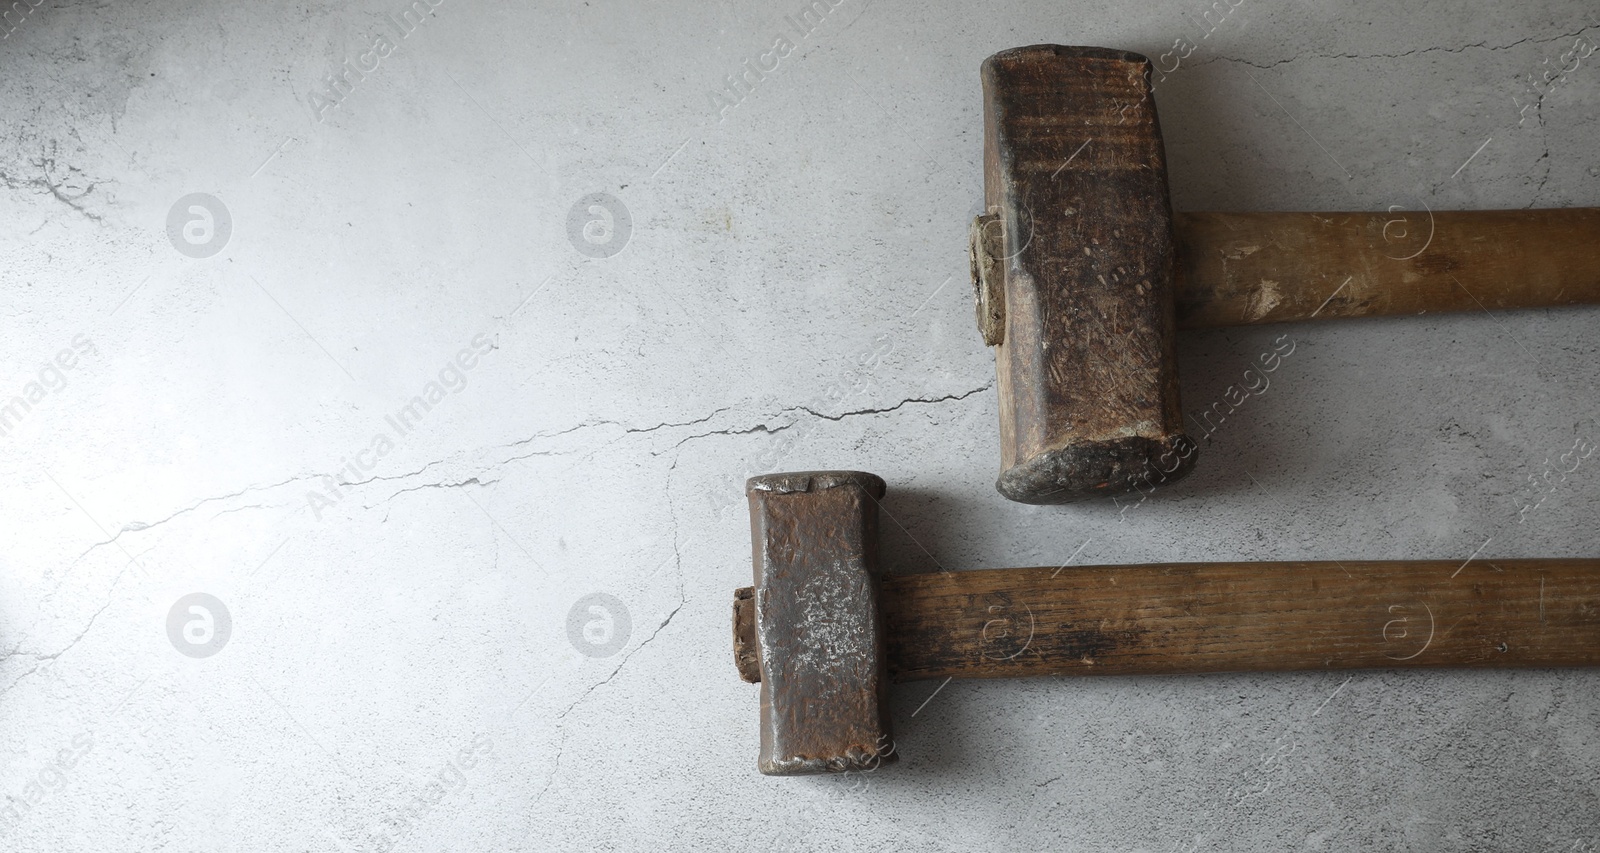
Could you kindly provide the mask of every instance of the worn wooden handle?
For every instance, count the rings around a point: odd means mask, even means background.
[[[1541,210],[1455,211],[1400,211],[1385,213],[1183,213],[1175,215],[1177,320],[1180,328],[1201,328],[1326,318],[1469,311],[1600,303],[1600,208]]]
[[[1436,561],[1245,563],[1200,563],[994,570],[885,577],[881,583],[888,665],[896,681],[940,678],[1416,667],[1555,667],[1600,665],[1600,559],[1482,560],[1467,563]]]

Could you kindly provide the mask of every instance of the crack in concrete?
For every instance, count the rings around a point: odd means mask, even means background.
[[[94,543],[76,557],[69,566],[69,570],[98,548],[116,543],[124,533],[144,531],[167,523],[211,503],[233,499],[257,492],[264,492],[298,483],[314,483],[328,475],[302,473],[274,483],[250,485],[232,493],[204,498],[155,521],[145,522],[135,520],[127,523],[111,538]],[[452,459],[432,460],[416,470],[396,475],[377,476],[357,481],[337,483],[341,489],[381,482],[410,479],[422,475],[432,468],[452,461]],[[495,450],[525,445],[541,438],[550,438],[603,425],[624,426],[620,422],[598,421],[585,423],[556,432],[539,434],[507,444],[495,446],[486,450]],[[668,427],[693,425],[705,421],[732,407],[724,407],[702,418],[680,424],[667,422],[648,427],[623,429],[624,434],[645,433]],[[534,456],[559,456],[568,454],[534,451],[526,454],[515,455],[488,465],[488,470]],[[247,508],[242,507],[217,513],[219,515]]]
[[[652,634],[627,654],[607,676],[587,689],[555,718],[559,721],[562,720],[591,694],[600,687],[611,682],[632,657],[652,642],[661,631],[666,628],[687,603],[681,593],[681,553],[678,557],[680,565],[680,602],[655,629]],[[565,727],[558,725],[558,743],[557,752],[550,773],[530,804],[530,808],[537,805],[549,790],[560,770],[561,761],[565,748]]]
[[[239,491],[224,495],[206,498],[174,512],[166,517],[153,522],[130,521],[109,539],[98,542],[92,545],[78,556],[69,567],[74,566],[99,547],[115,544],[124,533],[144,531],[169,522],[178,517],[194,511],[207,504],[240,497],[255,491],[263,491],[281,487],[308,478],[303,475],[284,480],[273,484],[248,486]]]
[[[1460,53],[1470,50],[1503,51],[1528,43],[1544,44],[1580,36],[1592,27],[1586,26],[1574,32],[1545,38],[1529,37],[1502,45],[1490,45],[1486,42],[1473,43],[1456,48],[1440,46],[1422,48],[1395,54],[1322,54],[1316,53],[1304,54],[1273,62],[1262,64],[1241,58],[1218,55],[1192,63],[1187,67],[1196,67],[1220,61],[1243,64],[1258,69],[1269,69],[1282,65],[1307,59],[1399,59],[1432,52]]]
[[[29,188],[42,190],[97,225],[104,225],[104,217],[89,210],[80,202],[99,186],[99,182],[89,181],[83,190],[72,196],[62,190],[67,187],[67,180],[55,181],[52,174],[57,164],[54,156],[42,150],[39,159],[27,161],[40,171],[40,177],[21,179],[0,170],[0,180],[10,190]],[[80,169],[69,164],[67,168],[69,173],[82,173]]]
[[[683,607],[686,602],[681,599],[679,603],[656,628],[649,637],[644,640],[624,657],[605,678],[590,687],[556,717],[559,721],[563,719],[589,696],[595,690],[611,681],[633,656],[650,644],[662,630],[668,626],[672,620]]]
[[[604,420],[586,422],[554,432],[538,433],[524,439],[471,452],[481,453],[523,446],[540,439],[553,438],[588,429],[605,426],[622,427],[622,435],[646,433],[669,427],[690,426],[707,421],[732,407],[722,407],[701,418],[680,423],[664,422],[648,427],[628,427],[623,422]],[[341,489],[366,485],[371,483],[411,479],[426,473],[429,469],[451,462],[453,458],[430,461],[418,469],[396,475],[376,476],[361,480],[337,483]],[[532,451],[524,454],[513,455],[488,465],[489,469],[500,467],[512,462],[536,456],[560,457],[579,451],[552,452],[548,451]],[[303,475],[300,479],[317,479],[326,475]]]
[[[73,560],[73,567],[98,548],[116,543],[124,533],[144,531],[166,524],[206,505],[304,482],[314,482],[326,476],[321,474],[300,474],[274,483],[250,485],[232,493],[204,498],[152,522],[132,521],[127,523],[111,538],[94,543]],[[618,421],[594,421],[473,452],[481,453],[526,445],[541,438],[551,438],[601,426],[622,427],[623,436],[656,432],[661,429],[692,426],[706,422],[735,407],[725,405],[705,416],[682,422],[665,422],[643,427],[629,427]],[[909,403],[930,404],[962,399],[992,387],[992,382],[979,389],[932,399],[910,398],[888,407],[862,409],[830,416],[806,406],[789,407],[776,416],[802,411],[826,420],[835,421],[858,415],[892,412]],[[432,468],[454,461],[449,459],[431,461],[412,471],[396,475],[376,476],[362,480],[337,483],[341,489],[363,486],[378,482],[409,480],[422,475]],[[720,434],[731,435],[758,432],[779,432],[789,426],[770,428],[763,424],[745,428],[732,428],[699,434],[680,441],[675,447],[691,439]],[[563,456],[572,452],[533,451],[514,455],[482,465],[484,471],[501,467],[511,462],[536,456]],[[464,485],[477,477],[457,483],[429,484],[436,487]],[[420,486],[402,490],[396,494],[430,486]],[[499,479],[477,483],[487,486]],[[233,512],[250,507],[239,507],[224,512]]]
[[[785,408],[771,418],[775,419],[798,412],[804,412],[822,420],[838,422],[850,417],[894,412],[908,404],[935,404],[961,400],[992,388],[992,381],[976,389],[935,398],[907,398],[889,407],[852,410],[835,415],[829,415],[804,405]],[[740,435],[761,432],[773,434],[792,428],[793,423],[772,428],[764,421],[749,427],[715,430],[685,437],[670,448],[651,454],[657,456],[676,450],[689,441],[716,435]],[[676,468],[676,461],[669,471]]]
[[[745,428],[731,428],[700,433],[686,437],[669,448],[650,455],[657,456],[676,450],[689,441],[716,435],[744,435],[762,432],[769,434],[775,434],[791,428],[794,424],[787,424],[776,427],[770,427],[764,422]],[[676,468],[677,457],[675,457],[673,465],[669,469],[669,473]],[[795,409],[791,409],[784,412],[795,411]]]
[[[1535,111],[1543,152],[1539,161],[1544,163],[1544,173],[1524,209],[1531,209],[1537,201],[1551,175],[1553,166],[1550,160],[1550,154],[1548,132],[1542,113],[1542,104],[1549,90],[1540,94],[1536,102]]]
[[[15,656],[25,656],[34,658],[38,662],[31,669],[19,676],[3,689],[0,689],[0,697],[8,693],[26,678],[39,670],[45,661],[55,661],[78,644],[92,629],[99,618],[115,601],[114,592],[129,568],[135,563],[131,559],[113,580],[107,591],[107,600],[90,618],[84,628],[68,643],[53,653],[44,653],[21,651],[20,644],[0,658],[0,664]]]
[[[260,504],[252,504],[224,510],[217,513],[217,516],[253,509],[265,509],[267,506]]]
[[[923,404],[935,404],[945,402],[963,400],[975,394],[989,390],[995,383],[991,381],[980,387],[969,391],[936,398],[909,398],[886,408],[872,408],[855,410],[842,413],[836,416],[832,416],[821,413],[804,406],[796,407],[820,418],[832,421],[840,421],[847,417],[869,414],[881,414],[895,411],[908,404],[914,403]]]
[[[565,749],[565,727],[559,723],[599,687],[612,681],[632,657],[649,644],[664,630],[687,603],[682,565],[682,544],[678,538],[680,529],[672,497],[670,469],[664,486],[665,496],[673,522],[673,542],[674,558],[678,579],[679,603],[644,641],[627,654],[605,678],[590,687],[557,716],[558,746],[551,770],[540,790],[533,799],[532,805],[539,803],[552,785],[559,772]]]
[[[456,482],[430,483],[399,490],[390,494],[377,504],[363,504],[363,508],[369,510],[381,505],[386,505],[402,494],[427,489],[463,488],[469,485],[475,485],[485,487],[499,482],[499,478],[485,481],[476,476]]]
[[[969,391],[932,398],[908,398],[886,407],[864,408],[831,415],[804,405],[790,407],[750,427],[731,427],[688,436],[663,451],[650,454],[655,457],[678,448],[689,441],[714,435],[736,435],[762,432],[773,434],[791,428],[793,424],[771,427],[766,420],[802,412],[823,420],[837,422],[852,417],[890,413],[910,404],[930,405],[961,400],[994,387],[992,381]],[[95,542],[77,556],[68,567],[68,572],[97,549],[116,544],[125,533],[150,530],[211,504],[301,483],[313,483],[327,476],[320,474],[301,474],[273,483],[251,485],[227,494],[203,498],[152,522],[130,521],[108,539]],[[628,436],[655,432],[663,429],[687,427],[705,423],[735,407],[723,406],[704,416],[681,422],[662,422],[651,426],[629,427],[621,422],[605,420],[587,422],[553,432],[537,434],[514,442],[468,452],[479,454],[523,446],[543,438],[552,438],[603,426],[622,427],[618,438],[601,446],[607,447]],[[431,461],[412,471],[396,475],[376,476],[364,480],[338,483],[341,490],[379,482],[404,481],[421,476],[434,467],[451,462],[465,454],[457,454],[451,458]],[[400,494],[427,488],[451,488],[474,484],[484,486],[498,482],[502,478],[486,479],[481,473],[460,481],[426,484],[396,491],[384,500],[363,507],[368,510],[386,504]],[[477,465],[481,472],[493,471],[512,462],[536,456],[563,456],[577,451],[550,452],[536,450]],[[256,504],[223,510],[218,515],[265,506]]]

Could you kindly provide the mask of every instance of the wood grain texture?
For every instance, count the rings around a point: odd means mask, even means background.
[[[1176,320],[1181,328],[1202,328],[1329,318],[1492,310],[1600,303],[1600,208],[1552,210],[1416,211],[1385,213],[1177,213]]]
[[[881,584],[890,674],[897,681],[926,679],[1418,667],[1555,667],[1600,665],[1600,559],[1496,560],[1455,561],[1203,563],[992,570],[886,577]]]
[[[847,471],[818,471],[767,475],[748,479],[755,584],[750,618],[742,620],[738,603],[735,608],[735,645],[747,654],[753,645],[761,684],[759,771],[768,775],[797,775],[873,768],[894,758],[884,692],[887,685],[876,580],[878,503],[886,484],[873,474]],[[746,642],[739,634],[741,627],[754,631],[754,643]]]
[[[1007,498],[1030,503],[1055,503],[1127,492],[1143,482],[1176,480],[1189,470],[1197,454],[1183,433],[1177,381],[1173,303],[1173,242],[1165,156],[1149,82],[1149,61],[1139,54],[1101,48],[1040,45],[999,52],[983,63],[986,209],[1003,229],[998,261],[1004,332],[996,349],[1003,467],[996,486]]]

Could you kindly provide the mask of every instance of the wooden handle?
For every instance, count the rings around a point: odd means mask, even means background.
[[[1184,213],[1175,215],[1177,320],[1179,328],[1202,328],[1327,318],[1505,309],[1600,303],[1600,208],[1487,211],[1410,211],[1387,213]]]
[[[889,671],[896,680],[1025,676],[1420,667],[1543,667],[1600,665],[1600,559],[1482,560],[1464,564],[1451,561],[1200,563],[994,570],[885,577],[881,583]]]

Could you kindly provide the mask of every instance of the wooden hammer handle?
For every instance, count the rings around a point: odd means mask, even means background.
[[[1202,328],[1327,318],[1505,309],[1600,303],[1600,208],[1480,211],[1399,211],[1387,213],[1181,213],[1175,215],[1177,320],[1179,328]]]
[[[881,583],[888,665],[894,680],[1031,676],[1422,667],[1555,667],[1600,665],[1600,559],[1485,560],[1464,563],[1449,561],[1199,563],[992,570],[885,577]]]

